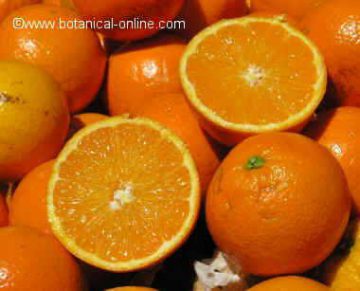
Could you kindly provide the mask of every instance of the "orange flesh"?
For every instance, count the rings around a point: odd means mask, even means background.
[[[183,163],[183,156],[176,146],[162,137],[160,132],[143,125],[122,124],[112,128],[101,128],[94,131],[82,139],[77,148],[67,158],[66,162],[60,164],[59,177],[53,194],[54,198],[55,214],[60,220],[67,237],[73,239],[80,248],[110,262],[128,261],[145,257],[151,255],[167,241],[177,234],[189,212],[190,175]]]
[[[187,73],[196,91],[197,97],[209,108],[214,111],[226,121],[243,124],[264,125],[283,121],[305,108],[309,101],[314,98],[314,85],[318,79],[317,70],[312,52],[303,41],[290,33],[279,25],[260,22],[243,25],[234,25],[223,27],[214,34],[210,35],[201,42],[196,53],[190,56],[187,65]]]

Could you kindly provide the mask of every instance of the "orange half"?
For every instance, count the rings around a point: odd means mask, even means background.
[[[120,117],[114,117],[88,126],[77,133],[67,144],[56,161],[48,189],[48,210],[50,222],[55,235],[70,252],[83,261],[102,269],[118,272],[128,272],[148,267],[161,261],[177,249],[188,237],[197,219],[200,206],[200,198],[199,179],[194,162],[184,143],[168,129],[148,119],[131,119]]]
[[[237,143],[245,137],[255,134],[276,131],[296,131],[302,129],[319,105],[325,94],[327,79],[326,69],[323,58],[316,46],[304,35],[290,25],[281,17],[263,17],[250,16],[241,18],[222,21],[206,29],[199,34],[190,42],[182,59],[180,68],[183,87],[191,104],[198,113],[203,124],[210,134],[221,142],[232,145]]]

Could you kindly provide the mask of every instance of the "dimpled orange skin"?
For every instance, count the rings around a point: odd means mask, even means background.
[[[360,108],[352,107],[339,107],[339,108],[325,112],[319,114],[314,122],[310,124],[306,131],[306,134],[328,148],[338,160],[342,166],[348,181],[349,189],[358,213],[360,212],[360,186],[358,180],[358,176],[360,172]]]
[[[73,2],[78,11],[85,16],[91,19],[106,20],[112,19],[116,22],[136,19],[137,23],[142,20],[149,21],[153,21],[157,27],[159,20],[160,21],[170,21],[177,16],[184,3],[184,0],[73,0]],[[144,28],[137,24],[136,25],[137,29],[104,29],[98,31],[112,39],[123,41],[132,40],[139,40],[150,36],[156,33],[159,29],[156,27],[153,28]]]
[[[108,102],[111,115],[117,115],[126,113],[137,114],[142,111],[144,105],[160,94],[171,93],[178,93],[182,92],[182,88],[179,75],[179,63],[186,46],[182,39],[176,36],[166,34],[162,34],[155,38],[144,42],[140,44],[133,44],[123,51],[116,53],[110,57],[109,65],[108,88]]]
[[[28,5],[36,4],[41,2],[41,0],[0,0],[0,21],[2,20],[9,14],[13,11],[23,6]]]
[[[219,165],[219,159],[216,152],[205,134],[202,130],[195,116],[186,101],[186,97],[181,93],[177,94],[168,94],[159,96],[148,103],[144,107],[143,112],[139,115],[152,119],[161,123],[175,132],[182,140],[186,142],[198,168],[201,182],[202,189],[204,194],[214,173]]]
[[[206,27],[223,19],[230,18],[240,17],[245,15],[248,11],[247,6],[245,0],[215,0],[211,1],[207,0],[189,0],[186,1],[180,14],[178,19],[185,20],[186,24],[185,29],[181,30],[180,33],[188,38],[192,38],[194,36],[199,32]]]
[[[73,3],[72,0],[43,0],[43,3],[46,4],[50,4],[54,5],[61,6],[73,9],[75,8]]]
[[[301,19],[309,12],[317,8],[323,4],[326,0],[290,0],[292,1],[286,0],[249,0],[250,5],[250,11],[253,12],[263,11],[266,12],[272,12],[276,13],[287,14],[297,20]]]
[[[360,81],[360,34],[358,28],[360,25],[360,1],[356,0],[328,0],[318,9],[307,15],[302,21],[301,26],[306,34],[315,42],[324,56],[328,69],[330,77],[335,85],[338,100],[342,105],[355,106],[360,106],[360,89],[359,85]]]
[[[54,163],[55,161],[51,160],[33,169],[29,174],[25,176],[16,189],[10,203],[10,224],[13,225],[33,227],[45,233],[50,234],[52,233],[50,223],[49,225],[46,204],[46,200],[48,184]]]
[[[250,291],[305,291],[329,291],[330,289],[326,286],[315,281],[304,277],[289,276],[287,277],[280,277],[267,280],[247,290]]]
[[[7,206],[5,193],[2,193],[0,190],[0,227],[6,226],[8,223],[8,211]]]
[[[69,114],[65,96],[57,83],[45,72],[37,67],[23,63],[12,61],[0,61],[0,121],[0,181],[9,181],[18,180],[38,165],[51,159],[57,155],[64,143],[69,127]]]
[[[1,264],[2,275],[0,278],[0,290],[27,290],[76,291],[85,290],[80,269],[75,260],[54,238],[32,229],[24,227],[6,227],[0,229]]]
[[[72,21],[79,18],[78,14],[67,8],[50,5],[41,4],[24,7],[11,14],[4,20],[0,26],[0,59],[14,59],[36,65],[44,69],[58,81],[68,98],[69,107],[72,112],[80,111],[88,105],[96,95],[101,85],[105,71],[106,57],[98,38],[95,33],[90,30],[80,29],[61,29],[57,26],[56,29],[13,29],[13,17],[20,17],[29,21],[55,21],[56,25],[59,19],[66,21]]]
[[[209,229],[218,247],[240,265],[245,273],[265,276],[304,272],[320,264],[333,250],[342,236],[350,215],[351,203],[344,174],[339,164],[329,151],[315,142],[298,134],[284,133],[270,133],[249,138],[237,146],[228,156],[218,170],[209,187],[206,206],[206,215]]]

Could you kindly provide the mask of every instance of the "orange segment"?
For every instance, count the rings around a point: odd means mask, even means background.
[[[199,211],[200,199],[199,179],[193,159],[183,142],[169,130],[148,119],[129,119],[121,117],[114,117],[86,127],[75,135],[65,147],[57,160],[49,186],[48,199],[48,211],[53,231],[58,238],[71,253],[88,263],[103,269],[120,272],[141,269],[162,260],[180,246],[190,233],[195,223]]]
[[[322,58],[316,47],[301,33],[279,18],[259,17],[245,17],[236,19],[223,21],[206,29],[193,39],[188,46],[181,63],[181,74],[183,86],[190,101],[201,116],[210,132],[216,138],[222,142],[231,144],[237,142],[244,136],[263,132],[289,130],[296,128],[301,128],[313,113],[323,98],[326,85],[326,69]],[[220,130],[221,134],[215,132]]]

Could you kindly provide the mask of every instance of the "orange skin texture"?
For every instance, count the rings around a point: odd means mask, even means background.
[[[243,16],[247,13],[248,9],[245,0],[215,0],[211,1],[207,0],[190,0],[186,1],[180,14],[178,18],[186,21],[186,29],[179,32],[187,38],[191,38],[199,32],[208,26],[217,22],[223,19],[239,17]]]
[[[360,108],[352,107],[339,107],[339,108],[325,112],[319,114],[314,122],[310,124],[306,131],[306,134],[328,148],[334,156],[338,159],[346,175],[349,187],[349,189],[353,199],[355,207],[358,213],[360,212],[360,186],[358,182],[358,175],[360,172]]]
[[[201,181],[202,190],[206,191],[208,185],[220,162],[216,152],[209,141],[207,137],[201,128],[195,116],[186,101],[186,97],[182,94],[178,93],[179,94],[173,94],[161,95],[147,103],[140,115],[158,121],[174,131],[180,138],[186,142],[198,168]]]
[[[360,87],[358,86],[360,81],[360,35],[356,29],[360,24],[360,2],[356,0],[329,0],[318,9],[309,14],[302,21],[301,26],[305,32],[317,45],[324,56],[328,69],[330,77],[336,88],[336,92],[337,98],[340,104],[350,106],[360,106]]]
[[[41,2],[41,0],[0,0],[0,21],[1,21],[8,15],[13,11],[23,6],[29,5],[36,4]]]
[[[44,69],[53,76],[54,79],[59,82],[67,96],[70,109],[73,112],[79,111],[86,107],[95,97],[101,85],[105,71],[106,57],[98,38],[95,33],[90,30],[76,29],[24,29],[13,30],[13,17],[20,17],[27,20],[53,20],[57,21],[58,19],[67,20],[79,19],[79,16],[73,11],[67,8],[50,5],[39,4],[31,6],[23,7],[7,17],[0,26],[0,59],[14,59],[36,65]],[[32,45],[23,45],[30,42]]]
[[[302,291],[325,291],[330,290],[328,287],[313,280],[303,277],[290,276],[286,277],[281,277],[270,279],[259,284],[247,290],[250,291],[287,291],[291,290]]]
[[[81,14],[91,19],[95,18],[99,20],[113,19],[116,22],[132,19],[151,21],[154,21],[156,27],[159,21],[169,21],[175,18],[178,14],[184,3],[184,0],[102,0],[73,0],[74,5]],[[136,40],[142,39],[150,36],[156,33],[159,29],[157,27],[152,29],[148,28],[127,29],[99,30],[103,34],[112,39],[121,41]]]
[[[46,201],[48,184],[54,163],[55,161],[51,160],[35,168],[27,175],[24,178],[16,189],[10,203],[10,224],[12,225],[32,227],[47,234],[52,234],[51,227],[48,221]]]
[[[43,0],[43,3],[46,4],[50,4],[54,5],[61,6],[74,9],[75,8],[73,3],[72,0]]]
[[[288,1],[290,0],[249,0],[250,5],[250,11],[253,12],[263,11],[266,12],[271,12],[283,14],[287,14],[297,20],[301,19],[309,12],[316,9],[323,4],[326,0],[294,0]]]
[[[82,114],[75,115],[71,118],[69,135],[70,137],[80,130],[86,126],[103,120],[108,118],[109,116],[103,114],[95,113],[80,113]]]
[[[0,246],[2,250],[1,256],[2,276],[0,279],[0,289],[5,290],[45,290],[60,291],[64,290],[75,291],[85,290],[80,269],[72,256],[52,237],[27,227],[6,227],[0,229]]]
[[[344,174],[336,159],[323,147],[311,140],[298,134],[286,133],[268,133],[249,138],[237,146],[227,157],[216,173],[209,187],[206,206],[206,215],[209,229],[218,247],[233,260],[240,265],[245,273],[265,276],[304,272],[318,265],[328,257],[338,243],[344,232],[350,215],[351,203]],[[252,157],[262,157],[264,164],[258,168],[246,168]]]
[[[0,91],[3,97],[0,108],[0,140],[5,142],[0,142],[0,180],[5,181],[13,181],[21,178],[35,167],[55,157],[63,146],[68,132],[69,124],[69,114],[65,96],[58,85],[48,74],[36,67],[28,64],[11,61],[0,61]]]
[[[0,192],[0,227],[6,226],[8,223],[8,211],[5,194]]]
[[[135,115],[142,111],[143,105],[155,98],[160,94],[173,93],[178,93],[182,92],[182,87],[180,82],[179,69],[180,59],[186,47],[185,43],[179,38],[175,36],[165,34],[153,39],[137,44],[131,45],[125,50],[115,54],[110,57],[108,82],[107,86],[108,90],[108,102],[111,115],[118,115],[128,113]]]

